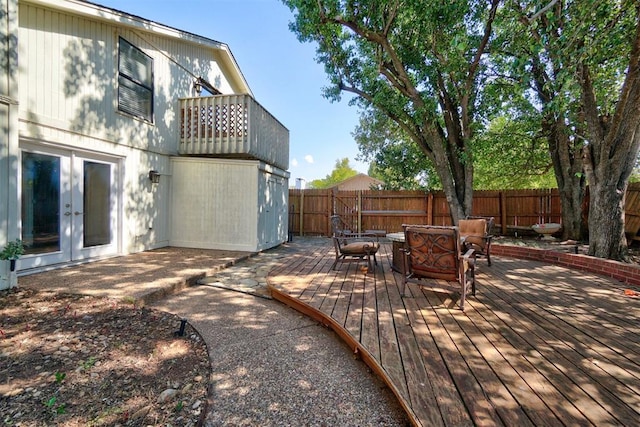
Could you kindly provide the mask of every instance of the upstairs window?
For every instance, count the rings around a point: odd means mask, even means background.
[[[142,51],[128,42],[120,36],[119,41],[118,76],[118,110],[152,122],[153,120],[153,59]]]

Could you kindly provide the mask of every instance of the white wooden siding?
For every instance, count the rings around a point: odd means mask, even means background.
[[[19,65],[20,109],[21,119],[33,123],[45,122],[71,131],[103,138],[132,147],[168,154],[177,154],[177,130],[179,125],[178,98],[192,96],[193,76],[203,76],[226,93],[233,93],[231,84],[216,61],[217,53],[211,47],[184,42],[178,39],[127,28],[117,27],[109,23],[83,18],[21,2],[19,8]],[[123,37],[154,59],[154,123],[150,124],[117,112],[117,80],[118,36]]]
[[[172,161],[171,246],[231,250],[258,251],[279,245],[287,240],[287,227],[288,173],[257,161],[195,158],[173,157]]]
[[[168,245],[170,237],[170,194],[171,187],[170,156],[177,153],[178,101],[180,97],[191,96],[193,77],[176,63],[188,67],[197,76],[204,76],[219,84],[222,90],[231,90],[226,77],[216,62],[216,52],[211,46],[197,45],[167,36],[124,27],[105,21],[83,17],[30,4],[20,1],[18,17],[18,70],[19,132],[20,140],[116,156],[122,159],[121,230],[122,253],[129,253]],[[154,124],[148,123],[117,112],[117,82],[118,36],[122,36],[154,58]],[[147,176],[150,169],[159,170],[162,174],[159,184],[150,184]]]
[[[172,158],[172,216],[171,225],[172,235],[170,244],[174,246],[253,251],[257,250],[258,205],[257,205],[259,162],[192,158]]]

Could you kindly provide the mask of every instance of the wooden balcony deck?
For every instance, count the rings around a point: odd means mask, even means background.
[[[502,425],[506,426],[605,425],[640,425],[640,299],[625,295],[625,286],[604,277],[547,264],[504,257],[492,257],[493,265],[489,268],[484,259],[478,259],[477,278],[478,296],[468,298],[464,313],[449,296],[410,286],[404,298],[399,294],[398,275],[390,269],[391,246],[384,242],[379,254],[379,265],[375,273],[364,274],[356,263],[344,264],[331,271],[334,254],[330,239],[317,239],[318,245],[307,251],[297,253],[270,273],[268,281],[274,297],[334,329],[393,390],[415,425],[432,426]]]
[[[289,131],[272,115],[254,99],[249,94],[221,95],[180,99],[180,135],[178,151],[181,155],[222,157],[260,160],[284,170],[289,168]]]

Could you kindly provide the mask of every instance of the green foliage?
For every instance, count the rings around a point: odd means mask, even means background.
[[[56,372],[55,375],[55,379],[56,383],[62,383],[66,377],[66,373],[62,372]]]
[[[49,408],[52,408],[55,404],[57,400],[58,399],[54,396],[43,403]]]
[[[636,157],[636,159],[634,167],[631,175],[629,181],[632,182],[640,182],[640,157]]]
[[[360,122],[353,135],[359,147],[361,160],[370,162],[369,176],[379,179],[385,183],[384,190],[421,190],[440,189],[441,185],[430,160],[420,150],[416,144],[407,139],[406,135],[399,129],[398,125],[383,114],[373,109],[361,112]]]
[[[17,260],[20,256],[24,254],[24,247],[22,242],[19,238],[14,241],[11,241],[6,244],[3,249],[0,253],[0,260]]]
[[[81,367],[84,371],[88,370],[94,366],[97,360],[94,356],[90,356],[86,361],[82,362]]]
[[[481,131],[473,141],[474,159],[474,179],[473,188],[483,190],[513,188],[556,188],[551,162],[545,140],[540,136],[539,125],[535,122],[540,118],[528,108],[529,104],[521,100],[515,101],[516,95],[505,96],[513,106],[512,111],[516,119],[500,116],[493,118],[486,130]],[[385,182],[385,189],[394,190],[436,190],[442,188],[431,162],[401,131],[392,121],[377,112],[370,110],[362,112],[359,125],[354,133],[362,158],[372,163],[368,174]],[[523,102],[518,108],[516,102]]]
[[[518,120],[512,120],[506,117],[497,117],[489,125],[486,131],[482,132],[474,143],[475,162],[474,189],[483,190],[549,188],[553,188],[557,186],[545,140],[539,136],[535,123]]]
[[[318,189],[329,188],[341,182],[358,174],[358,172],[350,166],[348,157],[337,160],[333,171],[323,179],[318,179],[314,180],[309,183],[309,188]]]
[[[52,410],[54,415],[61,415],[66,413],[66,404],[62,404],[56,405],[57,401],[57,397],[53,396],[43,403],[50,410]]]
[[[470,185],[473,174],[473,164],[469,145],[476,129],[477,111],[484,99],[477,94],[493,82],[485,78],[485,53],[492,41],[491,28],[499,2],[470,1],[444,2],[440,0],[406,0],[402,1],[368,0],[353,2],[294,0],[283,0],[294,12],[294,20],[289,26],[302,42],[317,42],[317,60],[324,65],[329,81],[324,95],[331,100],[337,100],[345,92],[357,95],[351,102],[364,110],[374,110],[395,123],[404,135],[399,141],[415,144],[418,152],[430,161],[457,216],[471,209]],[[426,173],[427,178],[431,181],[432,173]]]

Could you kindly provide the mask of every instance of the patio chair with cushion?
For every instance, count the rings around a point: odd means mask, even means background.
[[[378,236],[366,233],[355,233],[345,227],[345,223],[339,215],[332,215],[331,220],[336,258],[331,268],[334,270],[338,262],[346,262],[367,260],[369,269],[373,269],[374,265],[378,265],[376,254],[380,247]],[[373,256],[373,263],[370,261]]]
[[[475,254],[474,249],[468,249],[465,254],[461,254],[461,243],[458,227],[447,227],[404,224],[403,228],[405,236],[403,271],[402,270],[403,280],[401,294],[404,295],[407,283],[414,283],[433,290],[460,294],[459,308],[464,311],[466,297],[469,292],[474,295],[476,291],[475,280]]]
[[[376,256],[380,246],[379,242],[367,241],[356,241],[343,237],[333,236],[336,257],[331,269],[335,269],[338,262],[362,261],[366,259],[369,270],[373,270],[374,265],[378,264]],[[374,264],[370,261],[372,257]]]
[[[494,217],[474,217],[470,216],[466,218],[468,219],[460,220],[458,225],[461,238],[463,239],[465,248],[474,248],[476,255],[481,255],[486,257],[489,266],[491,266],[490,249],[491,251],[492,232],[494,221]]]

